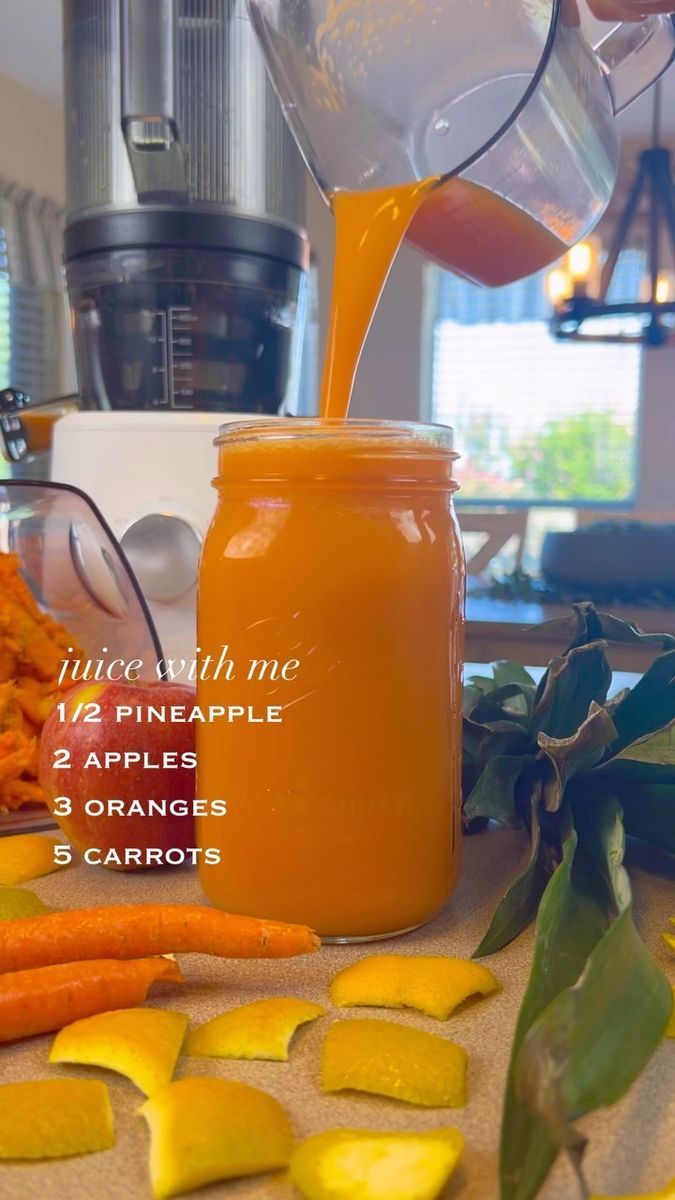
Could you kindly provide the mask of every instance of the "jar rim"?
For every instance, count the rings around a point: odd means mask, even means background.
[[[454,432],[451,427],[437,423],[371,418],[348,418],[289,417],[234,421],[221,425],[214,444],[217,448],[249,441],[268,440],[291,440],[300,436],[337,439],[341,436],[351,440],[354,435],[361,435],[369,439],[415,442],[419,442],[420,446],[435,450],[455,459],[459,457],[454,450]]]

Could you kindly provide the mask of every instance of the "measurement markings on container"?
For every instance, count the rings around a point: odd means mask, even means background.
[[[190,410],[193,406],[194,390],[193,368],[194,362],[194,336],[192,327],[197,320],[197,316],[189,306],[170,306],[168,311],[170,338],[169,342],[170,364],[169,384],[170,394],[170,408]]]
[[[168,351],[167,322],[166,312],[160,310],[150,313],[156,331],[148,336],[148,343],[159,348],[161,358],[159,363],[151,365],[151,373],[156,379],[162,390],[155,396],[152,406],[156,408],[169,406],[169,399],[167,381],[169,368]]]

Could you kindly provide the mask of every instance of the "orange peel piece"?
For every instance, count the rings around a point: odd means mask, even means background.
[[[468,1055],[463,1048],[446,1039],[393,1022],[367,1019],[339,1021],[329,1028],[323,1047],[321,1070],[321,1081],[324,1092],[335,1092],[349,1089],[377,1094],[423,1106],[460,1108],[467,1104],[466,1081]]]
[[[49,836],[34,834],[20,834],[0,839],[0,885],[11,887],[61,869],[65,865],[55,861],[54,850],[56,846],[61,844],[59,839]]]
[[[384,954],[363,958],[339,972],[330,985],[331,1001],[338,1007],[365,1006],[393,1008],[412,1008],[443,1021],[463,1002],[475,995],[487,996],[498,990],[499,984],[492,972],[486,967],[472,961],[449,957],[419,957]]]
[[[50,1063],[73,1063],[103,1067],[124,1075],[149,1096],[169,1082],[172,1078],[188,1024],[188,1017],[178,1012],[151,1008],[131,1008],[100,1013],[77,1021],[63,1028],[54,1040],[49,1057]]]
[[[168,1084],[145,1102],[140,1111],[148,1122],[151,1137],[150,1172],[154,1195],[160,1200],[221,1180],[254,1175],[282,1169],[287,1166],[293,1146],[293,1137],[288,1117],[279,1103],[265,1092],[230,1080],[205,1077],[188,1077]]]
[[[50,910],[35,893],[27,889],[10,887],[0,887],[0,921],[21,917],[27,917],[41,915]]]
[[[457,1129],[447,1128],[421,1133],[384,1133],[365,1130],[332,1130],[310,1137],[294,1150],[290,1163],[290,1176],[306,1200],[435,1200],[451,1176],[463,1152],[464,1138]]]
[[[664,1188],[656,1192],[643,1193],[618,1196],[606,1196],[594,1195],[590,1197],[590,1200],[675,1200],[675,1178],[673,1178]]]
[[[320,1005],[298,999],[278,997],[259,1000],[230,1010],[191,1031],[186,1038],[183,1053],[189,1056],[278,1061],[288,1061],[291,1038],[299,1027],[324,1015],[325,1009]]]
[[[107,1088],[102,1082],[82,1079],[54,1079],[31,1082],[0,1084],[0,1159],[31,1159],[60,1158],[106,1150],[113,1146],[115,1141],[112,1115]]]

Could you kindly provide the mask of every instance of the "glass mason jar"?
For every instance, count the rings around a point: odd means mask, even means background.
[[[327,940],[364,940],[392,935],[422,925],[441,908],[455,884],[459,859],[464,559],[452,502],[454,489],[452,431],[444,427],[380,421],[298,419],[228,424],[219,437],[218,507],[203,549],[198,597],[198,639],[204,678],[198,682],[198,704],[217,709],[210,722],[198,726],[198,795],[203,801],[225,800],[228,814],[200,817],[197,844],[220,851],[220,862],[200,864],[200,882],[211,903],[230,911],[309,924]]]

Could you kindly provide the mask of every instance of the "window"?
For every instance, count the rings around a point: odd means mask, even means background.
[[[549,333],[550,304],[545,294],[545,272],[504,288],[486,291],[435,268],[429,268],[433,311],[433,343],[431,389],[431,419],[454,427],[459,454],[460,503],[576,506],[595,504],[605,507],[630,505],[635,492],[637,439],[643,351],[639,345],[559,343]],[[640,251],[627,251],[621,257],[610,298],[636,293],[645,263]]]
[[[62,212],[56,204],[16,185],[4,184],[0,196],[0,388],[13,387],[26,391],[35,402],[49,400],[61,395],[63,358],[67,339],[66,311],[62,287],[61,262],[63,251]],[[13,471],[0,454],[0,479],[10,476]]]

